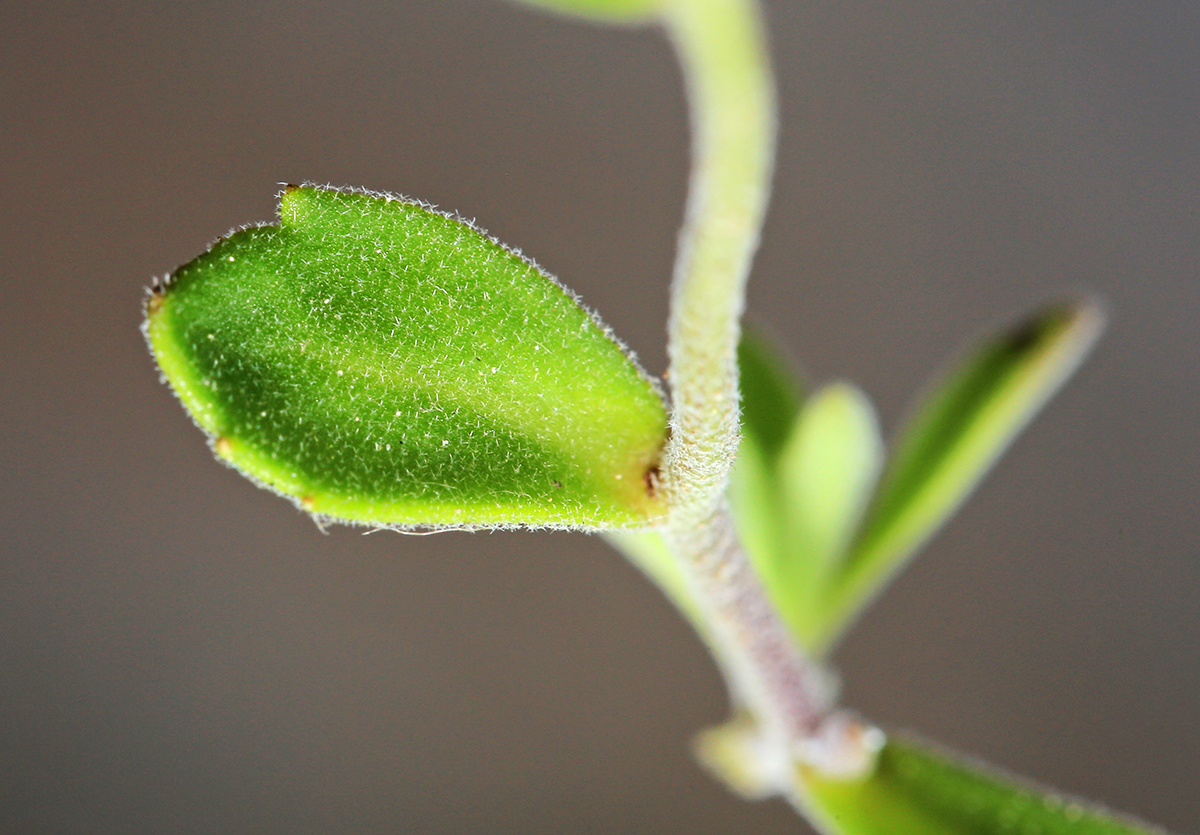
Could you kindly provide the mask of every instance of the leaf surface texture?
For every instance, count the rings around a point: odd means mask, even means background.
[[[614,338],[569,292],[529,261],[458,219],[391,196],[307,186],[288,188],[281,197],[279,224],[237,231],[179,270],[148,305],[147,336],[161,369],[219,455],[248,476],[323,518],[368,524],[413,527],[528,526],[598,528],[641,526],[663,510],[647,485],[666,435],[666,412],[658,389]]]

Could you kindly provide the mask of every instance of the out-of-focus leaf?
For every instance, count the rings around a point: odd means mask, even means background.
[[[251,478],[320,517],[366,524],[433,527],[528,526],[599,528],[645,525],[664,510],[648,484],[665,438],[667,414],[656,388],[606,330],[570,293],[530,262],[462,221],[415,203],[382,195],[290,186],[281,197],[280,224],[237,231],[179,270],[149,301],[146,334],[161,370],[221,457]]]
[[[657,585],[702,637],[708,635],[709,625],[702,612],[701,606],[692,593],[683,569],[679,562],[671,553],[661,535],[654,531],[609,531],[604,534],[604,538],[622,553]]]
[[[768,593],[778,609],[793,609],[788,583],[790,553],[784,524],[783,495],[777,476],[779,456],[791,433],[801,406],[801,388],[796,375],[783,355],[760,333],[748,328],[743,333],[738,349],[742,441],[731,473],[728,495],[739,537]]]
[[[773,461],[788,438],[802,403],[802,388],[798,377],[783,354],[772,345],[766,336],[751,327],[743,331],[738,348],[740,403],[742,428],[745,436],[757,442],[766,458]]]
[[[875,771],[865,778],[850,780],[830,779],[802,766],[798,773],[801,805],[825,835],[1065,835],[1150,835],[1161,831],[1142,823],[1121,818],[1085,802],[1009,778],[985,766],[964,761],[921,742],[906,738],[890,738],[880,753]]]
[[[867,397],[849,383],[838,383],[826,387],[802,403],[799,386],[785,359],[760,335],[748,331],[739,347],[744,438],[732,474],[729,493],[740,537],[772,599],[798,641],[807,647],[822,630],[818,602],[827,575],[838,563],[852,537],[877,477],[882,450],[875,413]]]
[[[518,0],[525,4],[560,13],[610,23],[639,23],[652,19],[666,4],[665,0]]]
[[[746,800],[761,800],[785,792],[788,778],[789,763],[776,763],[760,731],[758,724],[749,713],[741,712],[725,723],[704,729],[693,738],[693,753],[697,761],[734,793]]]
[[[824,598],[820,615],[823,631],[812,644],[818,652],[827,650],[854,617],[904,563],[959,506],[1023,426],[1070,375],[1097,339],[1104,318],[1097,304],[1086,302],[1052,306],[974,348],[925,399],[902,434],[856,542]]]
[[[813,623],[814,597],[819,594],[830,571],[835,568],[856,530],[877,479],[883,452],[877,419],[869,399],[857,388],[847,383],[835,383],[822,389],[808,399],[780,456],[776,473],[782,491],[784,536],[790,553],[785,570],[790,594],[782,612],[805,646],[809,646],[822,625]]]
[[[724,676],[730,692],[737,698],[738,678],[733,674],[732,659],[727,657],[725,648],[714,639],[712,624],[703,606],[694,594],[680,562],[671,553],[663,537],[656,531],[613,530],[603,533],[606,540],[621,552],[655,584],[686,619],[704,643]]]

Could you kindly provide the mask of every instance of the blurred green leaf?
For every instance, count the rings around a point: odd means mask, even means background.
[[[782,521],[787,548],[784,563],[775,573],[781,610],[803,645],[810,648],[816,636],[823,631],[823,624],[814,620],[814,598],[823,591],[825,580],[836,567],[856,530],[879,473],[884,451],[877,421],[871,402],[859,389],[847,383],[836,383],[823,388],[807,400],[777,463],[777,477],[782,493]]]
[[[291,186],[281,196],[280,224],[237,231],[179,270],[148,303],[147,338],[166,378],[221,457],[261,485],[279,492],[319,517],[368,524],[433,527],[528,526],[599,528],[642,525],[662,514],[661,500],[647,487],[666,435],[666,413],[658,390],[609,333],[570,293],[530,262],[464,222],[415,203],[383,195]]]
[[[610,23],[619,22],[632,23],[648,21],[666,4],[665,0],[518,0],[520,2],[554,12]]]
[[[831,384],[802,403],[798,380],[783,357],[762,335],[748,330],[739,346],[743,439],[731,478],[729,493],[740,537],[778,610],[801,645],[808,646],[823,630],[817,605],[825,576],[837,565],[858,524],[878,474],[883,450],[872,404],[860,390],[847,383]]]
[[[710,628],[699,603],[691,590],[682,565],[671,553],[661,535],[654,531],[610,531],[604,533],[604,538],[622,553],[652,581],[656,584],[702,637],[706,637]]]
[[[727,493],[739,538],[755,567],[756,571],[778,606],[780,602],[772,588],[783,581],[778,575],[786,562],[787,547],[783,522],[781,492],[773,464],[764,452],[757,436],[750,431],[745,430],[731,474]]]
[[[802,403],[801,387],[791,365],[766,337],[748,327],[743,332],[738,348],[742,440],[731,472],[728,495],[739,537],[776,607],[782,611],[794,609],[788,583],[790,551],[786,539],[781,488],[777,476],[778,457],[792,430]]]
[[[1105,318],[1097,304],[1088,302],[1052,306],[978,346],[919,404],[890,461],[859,536],[824,597],[819,618],[824,630],[812,644],[818,653],[824,652],[881,588],[961,504],[1022,427],[1070,375],[1095,342]]]
[[[1087,803],[1004,776],[988,767],[958,759],[931,746],[908,738],[890,738],[880,753],[876,769],[868,778],[849,780],[830,779],[804,767],[798,771],[803,805],[826,835],[1149,835],[1162,832],[1145,824],[1121,818]]]
[[[757,442],[765,456],[772,460],[776,457],[791,432],[802,402],[802,387],[798,376],[787,360],[765,335],[752,328],[745,328],[738,346],[739,379],[742,429],[745,436]]]

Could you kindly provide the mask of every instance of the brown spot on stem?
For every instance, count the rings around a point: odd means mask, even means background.
[[[225,437],[219,437],[214,444],[214,450],[218,456],[227,459],[231,457],[233,449],[231,441]]]
[[[302,497],[300,502],[302,509],[308,512],[314,512],[316,507],[316,500],[314,496],[309,494]]]
[[[659,492],[661,480],[661,471],[659,465],[655,464],[646,470],[643,479],[647,494],[651,498],[656,498]]]

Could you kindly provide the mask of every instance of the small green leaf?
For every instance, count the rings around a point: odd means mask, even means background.
[[[731,474],[727,493],[740,541],[755,566],[756,571],[778,606],[781,601],[774,591],[780,568],[786,563],[787,547],[780,490],[773,462],[767,457],[757,436],[745,430]]]
[[[817,652],[825,652],[845,627],[903,564],[955,511],[1023,426],[1071,374],[1096,340],[1104,319],[1096,303],[1052,306],[974,349],[919,406],[900,440],[855,545],[845,561],[842,575],[831,585],[820,616],[824,631],[813,644]]]
[[[776,457],[791,432],[802,402],[802,388],[798,377],[782,353],[761,333],[748,327],[743,332],[738,348],[739,378],[741,418],[744,435],[757,441],[765,455],[772,460]]]
[[[647,21],[653,18],[666,3],[665,0],[519,0],[523,3],[559,13],[610,23],[618,22],[635,23]]]
[[[790,433],[801,403],[801,386],[795,373],[781,353],[763,335],[748,327],[743,333],[738,348],[742,440],[731,474],[728,493],[739,536],[765,583],[771,585],[770,575],[780,561],[779,557],[785,547],[780,488],[776,479],[776,460]]]
[[[566,290],[524,258],[460,220],[395,197],[314,187],[289,187],[281,197],[280,224],[237,231],[179,270],[149,301],[146,334],[161,370],[220,456],[252,479],[322,518],[375,525],[438,527],[529,526],[600,528],[644,525],[662,514],[661,501],[648,486],[666,434],[666,410],[655,386],[600,323]]]
[[[742,398],[743,438],[731,477],[729,493],[740,537],[768,592],[798,641],[807,648],[823,630],[818,605],[824,581],[841,560],[858,524],[876,480],[882,456],[882,445],[873,406],[862,392],[846,382],[827,386],[802,403],[799,384],[786,361],[763,336],[747,331],[738,349]]]
[[[859,389],[845,382],[824,387],[807,401],[786,444],[779,457],[777,477],[782,490],[782,518],[789,557],[777,573],[787,586],[777,580],[776,593],[784,615],[804,646],[809,647],[823,624],[813,622],[814,600],[844,554],[859,523],[878,476],[884,450],[872,403]]]
[[[866,778],[850,780],[831,779],[804,767],[799,770],[802,805],[826,835],[1034,835],[1151,835],[1162,831],[1139,822],[1121,818],[1089,804],[1002,775],[985,766],[964,761],[911,738],[890,738],[880,753],[875,771]]]

